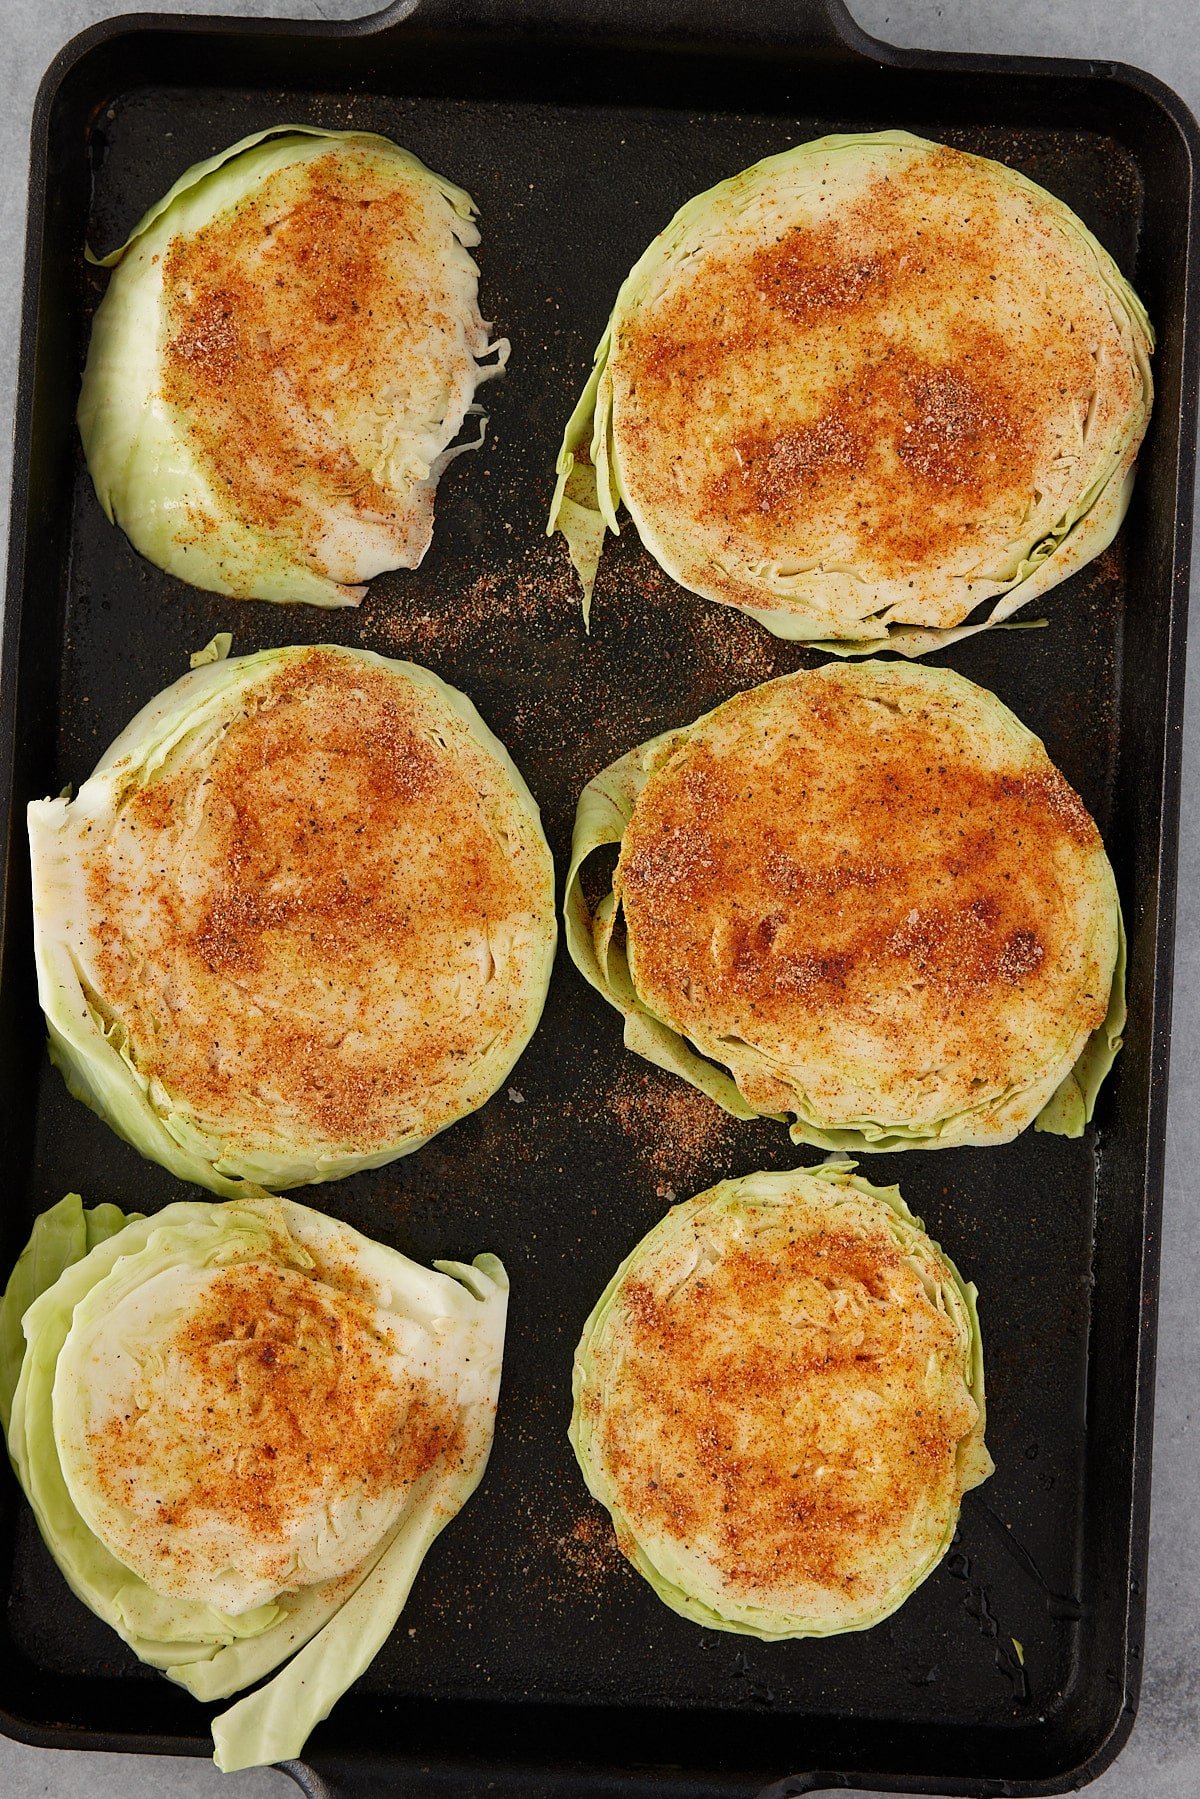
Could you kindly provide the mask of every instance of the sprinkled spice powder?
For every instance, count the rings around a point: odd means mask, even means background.
[[[547,1517],[543,1509],[531,1505],[526,1511],[526,1530],[536,1561],[525,1565],[524,1577],[533,1582],[544,1600],[557,1605],[573,1605],[581,1598],[592,1602],[611,1597],[614,1579],[625,1582],[632,1571],[618,1548],[609,1516],[597,1507],[589,1504],[580,1490],[567,1506],[554,1505],[554,1517]],[[575,1515],[575,1503],[588,1504],[588,1509]]]
[[[606,1097],[609,1110],[632,1145],[636,1156],[658,1180],[657,1195],[669,1201],[690,1196],[691,1185],[699,1178],[717,1179],[711,1168],[714,1160],[725,1164],[735,1147],[736,1121],[701,1092],[676,1077],[630,1065],[620,1069],[612,1089]]]
[[[482,572],[464,586],[447,592],[443,608],[410,612],[396,607],[393,600],[373,608],[369,599],[363,610],[364,643],[381,654],[410,656],[417,660],[460,651],[475,644],[488,630],[521,627],[545,636],[578,629],[579,614],[577,584],[573,570],[558,545],[543,538],[529,546],[511,566]]]
[[[581,1582],[588,1591],[594,1590],[604,1580],[623,1566],[623,1559],[617,1547],[610,1521],[598,1511],[583,1513],[569,1531],[557,1539],[556,1548],[574,1578]]]

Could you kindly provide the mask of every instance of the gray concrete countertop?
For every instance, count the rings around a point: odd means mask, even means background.
[[[1200,1363],[1200,1237],[1188,1170],[1200,1166],[1200,648],[1193,644],[1187,694],[1174,1037],[1164,1225],[1147,1655],[1140,1711],[1130,1743],[1118,1762],[1090,1789],[1098,1799],[1198,1799],[1200,1781],[1200,1443],[1193,1417],[1194,1383]],[[1052,0],[995,0],[849,0],[863,27],[891,42],[922,47],[1115,59],[1139,65],[1163,77],[1200,114],[1200,25],[1194,0]],[[6,50],[0,77],[0,165],[9,171],[0,194],[0,240],[8,249],[0,267],[0,421],[12,418],[16,371],[20,274],[30,110],[37,83],[56,50],[79,30],[122,9],[118,0],[0,0]],[[0,1738],[0,1796],[7,1799],[284,1799],[298,1789],[277,1769],[222,1777],[209,1762],[35,1750]],[[351,18],[373,9],[360,0],[141,0],[157,11]],[[0,491],[7,493],[10,464],[10,427],[0,424]],[[1200,589],[1200,576],[1192,577],[1193,611]],[[8,526],[5,500],[0,533]]]

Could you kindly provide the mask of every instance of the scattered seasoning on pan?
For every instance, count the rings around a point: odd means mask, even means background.
[[[597,1511],[581,1514],[569,1531],[556,1539],[556,1546],[572,1575],[590,1592],[624,1565],[607,1517]]]
[[[506,568],[489,568],[461,587],[448,581],[440,607],[413,611],[380,588],[378,600],[373,591],[362,611],[363,644],[382,653],[427,658],[473,646],[486,635],[518,627],[545,635],[578,628],[571,569],[545,538],[522,551],[518,560]]]
[[[614,1116],[640,1162],[658,1179],[657,1196],[670,1202],[688,1196],[689,1186],[716,1166],[725,1166],[735,1146],[736,1121],[699,1091],[658,1070],[621,1067],[606,1099],[609,1112]]]
[[[603,1597],[616,1581],[626,1582],[631,1572],[617,1545],[608,1516],[593,1505],[573,1516],[575,1499],[571,1500],[571,1513],[548,1517],[534,1506],[528,1508],[524,1531],[535,1559],[528,1564],[527,1575],[550,1604],[569,1604],[582,1594],[591,1601]]]

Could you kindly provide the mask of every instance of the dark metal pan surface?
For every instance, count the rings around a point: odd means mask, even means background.
[[[966,1503],[953,1552],[896,1616],[864,1636],[774,1644],[699,1630],[666,1610],[611,1546],[606,1520],[588,1501],[566,1441],[571,1349],[608,1274],[669,1203],[729,1174],[807,1160],[775,1125],[739,1125],[621,1049],[619,1023],[561,955],[542,1027],[504,1092],[414,1157],[306,1196],[420,1259],[495,1249],[513,1275],[510,1337],[495,1454],[483,1489],[432,1551],[393,1639],[313,1740],[296,1776],[311,1793],[712,1796],[798,1793],[828,1784],[976,1794],[1058,1792],[1092,1777],[1116,1754],[1133,1720],[1141,1652],[1172,943],[1189,513],[1197,356],[1196,128],[1178,101],[1150,77],[1108,66],[899,53],[859,34],[837,2],[662,6],[481,3],[397,8],[381,27],[139,19],[100,26],[68,47],[45,81],[36,116],[0,749],[6,876],[0,975],[0,1144],[6,1176],[2,1262],[9,1267],[35,1213],[68,1191],[153,1210],[180,1190],[70,1099],[44,1057],[32,966],[23,805],[84,776],[109,740],[218,628],[233,630],[236,651],[330,638],[425,662],[471,695],[531,781],[562,873],[579,788],[618,752],[771,675],[820,659],[671,586],[628,529],[604,558],[591,636],[583,635],[563,551],[542,536],[557,442],[621,277],[683,200],[762,155],[829,131],[902,126],[1012,163],[1074,206],[1136,283],[1158,328],[1157,403],[1131,513],[1114,547],[1035,608],[1049,629],[986,634],[943,658],[1002,697],[1038,733],[1102,825],[1129,923],[1131,1014],[1125,1050],[1082,1142],[1029,1134],[1004,1149],[872,1158],[871,1177],[892,1180],[981,1290],[995,1477]],[[481,211],[483,309],[514,342],[509,376],[485,391],[492,424],[484,453],[457,462],[442,484],[433,547],[420,570],[379,579],[358,613],[233,603],[188,589],[140,561],[96,505],[72,421],[90,317],[104,285],[82,247],[111,248],[186,164],[281,120],[389,133],[473,193]],[[10,1479],[4,1487],[0,1696],[7,1731],[43,1744],[204,1752],[201,1712],[139,1663],[66,1591]]]

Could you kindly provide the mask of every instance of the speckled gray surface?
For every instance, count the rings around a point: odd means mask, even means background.
[[[1200,649],[1194,644],[1187,696],[1174,1037],[1164,1234],[1147,1656],[1140,1712],[1130,1743],[1118,1762],[1089,1790],[1099,1799],[1198,1799],[1200,1784],[1200,1443],[1193,1416],[1196,1371],[1200,1364],[1200,1239],[1188,1172],[1200,1163]],[[860,23],[883,39],[922,47],[1120,59],[1162,75],[1200,114],[1200,40],[1195,0],[1052,0],[942,0],[850,0]],[[203,1762],[34,1750],[0,1739],[0,1799],[286,1799],[298,1789],[275,1769],[225,1777]],[[0,0],[5,53],[0,74],[0,166],[9,172],[0,192],[0,241],[16,247],[24,230],[24,174],[31,103],[41,73],[61,44],[89,24],[120,9],[107,0]],[[373,9],[359,0],[174,0],[146,0],[163,11],[351,18]],[[0,417],[11,419],[17,354],[19,259],[12,251],[0,264]],[[6,495],[10,463],[9,429],[0,434],[0,487]],[[0,534],[8,523],[5,497]],[[1193,577],[1193,610],[1200,585]]]

